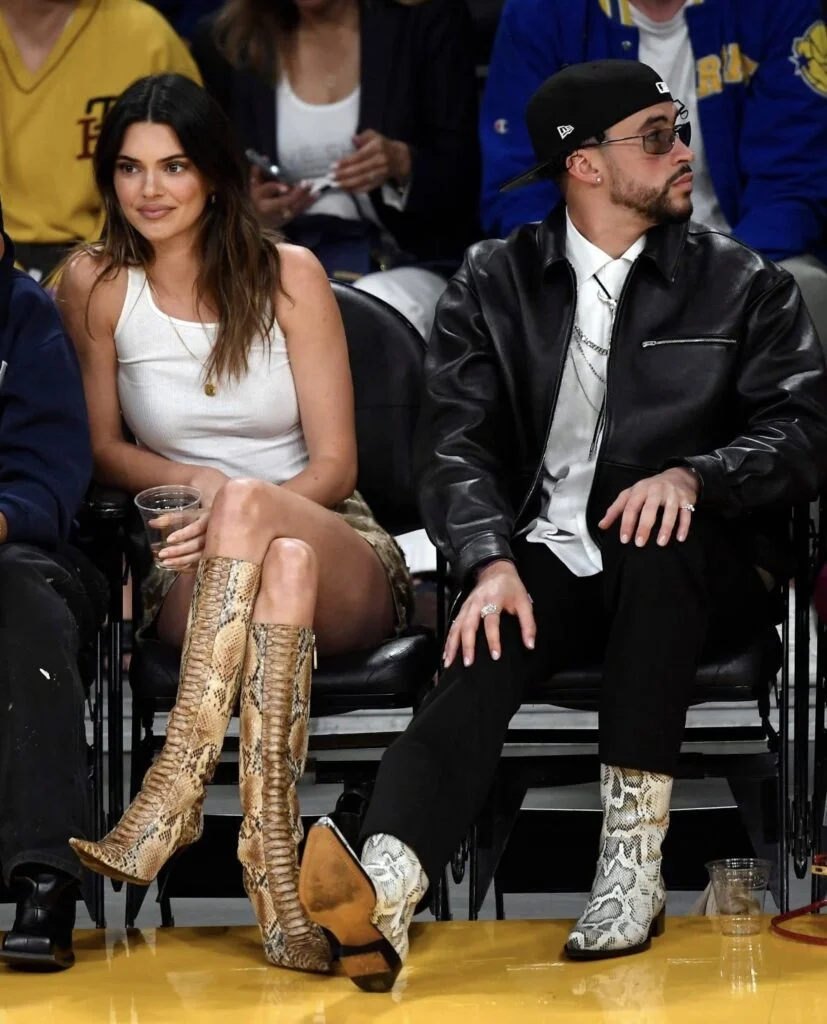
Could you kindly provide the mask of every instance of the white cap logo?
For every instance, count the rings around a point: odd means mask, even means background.
[[[560,136],[561,140],[573,133],[574,129],[573,125],[561,125],[556,127]]]
[[[507,119],[502,118],[495,120],[493,126],[494,132],[499,135],[506,135],[509,131],[509,123]]]
[[[669,88],[667,84],[663,81],[659,81],[655,83],[657,89],[659,93],[664,94],[669,93]]]

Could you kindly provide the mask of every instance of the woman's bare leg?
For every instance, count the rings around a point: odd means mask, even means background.
[[[249,633],[241,691],[239,781],[243,816],[237,853],[243,868],[244,884],[259,923],[266,959],[280,966],[326,973],[330,969],[331,951],[323,932],[307,918],[298,898],[298,847],[303,837],[297,789],[306,761],[313,644],[312,628],[318,580],[318,563],[313,549],[301,540],[282,538],[271,541],[262,566],[262,583]]]
[[[219,491],[211,510],[204,556],[219,555],[261,563],[274,539],[290,538],[305,542],[314,552],[318,565],[318,594],[312,620],[320,653],[329,654],[375,646],[392,633],[394,612],[387,574],[374,550],[339,515],[285,489],[259,480],[231,480]],[[178,647],[182,642],[192,590],[191,576],[180,576],[165,600],[157,630],[164,641]],[[288,600],[286,594],[279,595],[263,581],[259,602]],[[258,621],[285,621],[272,614],[260,619],[257,605],[255,617]]]

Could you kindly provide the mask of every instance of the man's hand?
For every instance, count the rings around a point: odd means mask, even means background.
[[[629,543],[633,536],[638,547],[644,546],[648,541],[659,511],[663,510],[661,525],[657,538],[658,545],[664,546],[670,541],[677,522],[676,539],[680,542],[685,541],[690,529],[692,511],[684,506],[694,505],[699,495],[699,480],[690,470],[675,466],[653,477],[642,480],[620,493],[598,525],[605,531],[621,516],[620,529],[620,543]]]
[[[498,660],[501,654],[500,631],[500,614],[504,612],[518,616],[525,647],[534,649],[536,629],[531,600],[512,562],[501,560],[488,565],[480,572],[476,585],[463,604],[449,631],[444,650],[443,663],[446,668],[452,664],[461,644],[463,655],[463,663],[467,667],[473,664],[477,631],[481,623],[484,627],[492,660]],[[481,611],[487,605],[495,606],[497,610],[492,611],[482,618]]]
[[[389,139],[373,130],[367,130],[354,137],[355,152],[344,157],[332,168],[332,175],[338,187],[345,191],[353,193],[369,192],[381,187],[392,179],[401,186],[406,184],[411,172],[411,160],[410,149],[406,143]]]

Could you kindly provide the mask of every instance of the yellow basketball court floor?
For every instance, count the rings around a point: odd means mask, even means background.
[[[360,1024],[369,1020],[389,1024],[525,1024],[529,1022],[592,1024],[819,1024],[827,1021],[827,947],[805,946],[770,935],[766,924],[760,936],[728,939],[717,932],[713,919],[677,917],[668,920],[666,933],[643,955],[589,964],[566,963],[560,956],[569,925],[563,921],[452,922],[415,925],[412,931],[412,955],[391,994],[363,995],[343,975],[307,976],[269,966],[263,962],[255,928],[180,928],[76,933],[77,966],[59,975],[23,975],[0,967],[0,1024],[61,1024],[81,1022],[108,1024],[165,1024],[169,1022],[231,1022],[239,1024]],[[827,936],[827,919],[813,918],[798,928]]]

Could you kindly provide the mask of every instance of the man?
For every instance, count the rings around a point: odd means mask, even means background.
[[[480,121],[484,169],[482,208],[485,231],[503,236],[522,223],[542,219],[561,196],[552,182],[545,181],[519,192],[499,193],[499,186],[528,162],[532,148],[522,119],[527,101],[541,82],[565,64],[610,57],[639,60],[652,65],[686,105],[693,128],[694,220],[734,235],[773,260],[788,260],[827,345],[827,274],[821,262],[827,258],[827,34],[818,0],[609,0],[508,0],[502,13],[491,61]]]
[[[668,824],[671,787],[698,663],[708,642],[735,644],[766,635],[772,622],[765,583],[789,578],[785,508],[816,493],[827,466],[827,381],[820,347],[792,276],[732,238],[688,222],[692,207],[690,128],[660,75],[639,62],[606,60],[558,71],[531,99],[526,117],[538,165],[510,186],[554,176],[566,201],[545,221],[473,246],[439,306],[426,364],[426,385],[417,446],[421,508],[428,531],[462,582],[464,599],[447,636],[442,679],[406,732],[385,753],[363,827],[360,864],[327,819],[311,831],[302,868],[301,895],[310,915],[343,943],[342,963],[363,987],[387,987],[407,954],[407,928],[417,902],[475,820],[491,786],[510,719],[531,682],[605,651],[599,717],[603,833],[592,895],[567,942],[569,957],[587,959],[638,952],[662,929],[665,904],[660,851]]]
[[[96,571],[65,542],[91,475],[91,455],[85,405],[77,361],[53,303],[39,285],[13,267],[14,251],[2,228],[0,210],[0,870],[2,886],[18,900],[15,923],[0,945],[0,961],[22,969],[57,970],[73,964],[72,935],[80,874],[78,862],[68,845],[69,835],[88,834],[87,763],[84,723],[84,691],[76,663],[80,645],[93,638],[105,606],[105,584]]]
[[[180,72],[200,82],[195,65],[185,46],[160,14],[137,0],[0,0],[0,180],[3,184],[8,232],[16,243],[18,262],[38,279],[51,272],[73,242],[98,239],[104,215],[93,177],[91,161],[103,117],[122,91],[136,79],[151,73]]]

